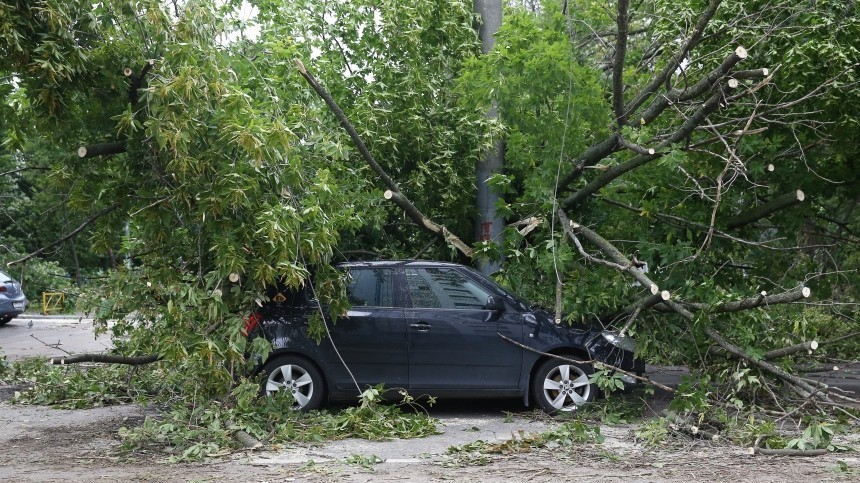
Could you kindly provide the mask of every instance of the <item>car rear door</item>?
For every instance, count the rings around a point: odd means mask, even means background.
[[[346,317],[338,318],[337,322],[330,326],[334,347],[326,352],[326,364],[335,375],[334,382],[339,389],[349,389],[355,386],[344,366],[344,362],[362,390],[369,386],[384,383],[387,388],[408,387],[407,336],[403,310],[398,293],[394,290],[396,271],[390,267],[359,267],[351,269],[346,292],[352,305]]]
[[[522,352],[520,348],[502,339],[498,333],[521,343],[523,334],[523,327],[521,315],[512,310],[497,312],[483,309],[491,290],[456,267],[404,267],[404,281],[410,300],[405,316],[408,329],[410,389],[417,390],[463,392],[490,390],[513,390],[519,387],[522,368]]]

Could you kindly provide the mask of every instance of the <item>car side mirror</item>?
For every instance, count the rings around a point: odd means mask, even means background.
[[[499,298],[492,295],[487,297],[487,301],[484,307],[485,310],[490,310],[496,312],[500,312],[505,310],[505,306],[503,301]]]

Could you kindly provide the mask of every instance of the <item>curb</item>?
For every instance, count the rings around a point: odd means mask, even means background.
[[[17,316],[16,319],[32,319],[36,320],[41,319],[67,319],[74,320],[91,319],[91,317],[86,316],[82,314],[60,314],[56,315],[32,314],[25,313]]]

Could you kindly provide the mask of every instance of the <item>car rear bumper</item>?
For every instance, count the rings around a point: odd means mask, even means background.
[[[15,298],[8,298],[0,299],[0,317],[15,316],[22,314],[26,309],[28,303],[26,298],[23,295]]]

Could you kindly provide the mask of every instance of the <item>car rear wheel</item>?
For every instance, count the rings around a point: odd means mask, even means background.
[[[573,363],[554,358],[545,361],[538,367],[531,382],[532,390],[532,396],[542,410],[550,414],[561,412],[571,412],[586,403],[594,400],[597,392],[596,386],[588,381],[593,371],[591,365],[582,362],[579,358],[571,356],[565,356],[565,358],[579,362]]]
[[[263,382],[262,392],[267,396],[274,397],[283,392],[290,395],[294,402],[294,409],[306,411],[319,408],[322,404],[324,399],[324,388],[322,375],[315,365],[301,357],[289,355],[272,357],[262,368],[266,378]]]
[[[15,317],[13,316],[0,316],[0,326],[4,325],[10,321]]]

